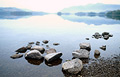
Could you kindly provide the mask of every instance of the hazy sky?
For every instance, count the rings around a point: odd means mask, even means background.
[[[98,3],[113,4],[120,4],[120,0],[0,0],[0,7],[14,7],[28,9],[35,11],[39,11],[50,12],[57,12],[63,9],[63,8],[67,8],[68,7],[81,5],[92,4]]]

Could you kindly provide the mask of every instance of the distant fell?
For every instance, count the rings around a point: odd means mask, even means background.
[[[67,12],[71,13],[82,12],[103,12],[104,10],[104,12],[116,10],[120,10],[120,5],[110,4],[106,4],[99,3],[95,4],[90,4],[82,6],[72,6],[74,7],[65,8],[59,12],[64,12],[62,13]]]

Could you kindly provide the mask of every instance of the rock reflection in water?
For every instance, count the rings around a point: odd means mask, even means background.
[[[35,65],[41,65],[39,64],[43,63],[44,59],[45,58],[43,58],[39,60],[33,59],[29,59],[25,58],[28,62],[29,63]]]
[[[56,66],[62,63],[62,59],[60,58],[56,60],[51,62],[47,62],[45,59],[45,64],[50,67],[55,66]]]
[[[80,72],[77,74],[72,74],[67,72],[62,69],[62,71],[64,75],[64,77],[81,77],[81,72]]]
[[[99,58],[101,56],[99,55],[94,54],[94,55],[95,58]]]

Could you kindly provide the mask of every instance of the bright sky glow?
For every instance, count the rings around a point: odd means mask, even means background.
[[[64,8],[70,7],[73,6],[85,5],[90,4],[100,3],[109,4],[120,4],[120,0],[0,0],[0,7],[15,7],[19,8],[28,9],[35,11],[52,12],[51,13],[57,12],[63,9]]]

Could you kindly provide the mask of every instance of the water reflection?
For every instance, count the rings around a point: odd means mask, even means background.
[[[62,63],[62,59],[60,58],[56,60],[51,62],[47,62],[45,59],[45,64],[50,67],[55,66],[56,66]]]
[[[28,62],[29,63],[35,65],[40,65],[42,62],[43,64],[44,58],[40,59],[41,60],[29,59],[25,58]]]
[[[61,17],[66,20],[68,20],[74,22],[81,22],[85,23],[89,25],[92,24],[97,25],[108,24],[106,25],[113,24],[120,24],[120,21],[118,20],[110,19],[106,17],[102,16],[104,15],[100,16],[96,16],[93,14],[89,14],[88,16],[84,16],[72,15],[62,15]]]

